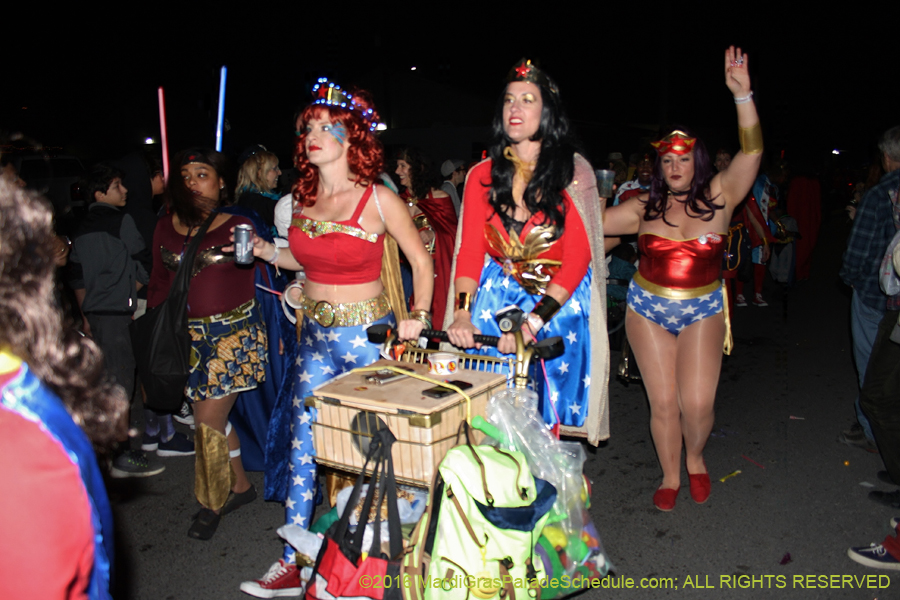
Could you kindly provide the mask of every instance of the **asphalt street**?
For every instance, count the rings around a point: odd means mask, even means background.
[[[870,489],[889,489],[875,479],[882,462],[877,455],[839,444],[836,435],[852,424],[856,381],[849,334],[849,295],[836,278],[848,225],[837,217],[823,229],[811,280],[799,283],[787,293],[769,279],[765,287],[769,308],[743,307],[734,314],[735,351],[724,362],[717,398],[715,427],[704,455],[714,483],[708,503],[696,505],[684,485],[674,511],[665,514],[655,509],[650,498],[662,478],[649,434],[649,410],[642,386],[610,381],[612,438],[597,449],[589,448],[586,472],[593,482],[591,513],[618,575],[606,581],[615,588],[587,591],[581,598],[718,598],[860,598],[900,598],[900,577],[893,572],[870,569],[849,560],[847,547],[881,541],[889,532],[889,518],[900,515],[867,499]],[[281,545],[275,531],[283,522],[283,507],[259,500],[224,518],[214,539],[204,543],[185,535],[198,506],[193,496],[193,457],[165,458],[166,472],[150,479],[109,482],[117,527],[117,598],[124,600],[242,599],[239,582],[261,576],[280,555]],[[262,488],[262,473],[250,473],[258,489]],[[612,353],[613,371],[620,355]]]

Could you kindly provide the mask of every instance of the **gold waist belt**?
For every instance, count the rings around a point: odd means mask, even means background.
[[[218,323],[228,323],[250,317],[253,309],[256,303],[256,299],[252,299],[228,312],[210,316],[197,318],[189,318],[189,325],[197,325],[201,323],[205,324]]]
[[[333,304],[326,301],[320,301],[304,296],[300,304],[305,315],[314,320],[323,327],[350,327],[374,322],[386,316],[392,311],[387,296],[383,292],[378,297],[357,302]]]
[[[691,299],[706,295],[718,289],[721,285],[721,280],[716,280],[707,285],[696,288],[680,289],[666,287],[648,281],[637,271],[633,277],[636,284],[647,291],[655,295],[665,298],[674,300]]]

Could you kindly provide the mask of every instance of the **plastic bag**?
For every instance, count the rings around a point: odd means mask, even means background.
[[[493,396],[486,407],[487,420],[499,430],[501,439],[498,444],[522,452],[526,457],[533,475],[549,482],[556,487],[558,495],[537,550],[544,560],[549,579],[564,574],[574,577],[577,571],[588,579],[606,576],[611,566],[588,513],[589,493],[582,469],[587,456],[579,442],[563,442],[554,437],[538,411],[538,396],[533,390],[507,389]],[[550,598],[579,591],[573,588],[568,590],[545,590],[543,596]]]

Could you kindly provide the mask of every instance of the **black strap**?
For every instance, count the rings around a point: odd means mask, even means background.
[[[201,225],[197,233],[188,245],[184,252],[174,279],[169,291],[167,298],[171,298],[178,302],[186,311],[188,293],[194,261],[200,244],[213,220],[214,220],[218,213],[213,211]]]

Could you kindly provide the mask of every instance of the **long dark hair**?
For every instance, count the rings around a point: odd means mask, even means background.
[[[574,157],[576,145],[569,121],[563,109],[558,93],[543,85],[539,85],[542,101],[541,123],[531,140],[541,142],[541,149],[533,175],[524,192],[523,199],[526,208],[533,214],[540,212],[544,215],[543,225],[553,225],[556,229],[556,235],[560,236],[564,230],[565,208],[562,193],[574,178]],[[495,111],[492,127],[493,136],[488,155],[492,159],[490,204],[508,228],[516,207],[512,192],[512,186],[515,168],[512,162],[504,156],[504,151],[512,143],[504,130],[503,115],[506,87],[504,87]]]
[[[200,226],[210,211],[222,206],[232,205],[233,173],[230,160],[223,154],[211,149],[194,147],[181,151],[175,157],[173,164],[176,170],[171,173],[167,187],[167,199],[170,210],[175,213],[183,224],[189,227]],[[195,196],[185,184],[180,174],[180,168],[190,163],[202,163],[208,165],[215,170],[217,176],[224,180],[225,184],[220,191],[218,200]]]
[[[105,371],[101,352],[94,342],[75,331],[63,329],[62,315],[55,293],[54,235],[51,210],[46,201],[34,194],[0,180],[0,347],[4,346],[28,364],[33,373],[62,400],[74,420],[86,433],[99,452],[109,451],[126,435],[128,402],[121,387],[114,384]]]
[[[397,155],[397,160],[402,160],[408,163],[410,167],[409,171],[410,187],[409,191],[415,198],[424,199],[432,188],[439,188],[441,184],[440,174],[430,156],[418,147],[411,146],[402,148]]]
[[[685,132],[689,136],[697,139],[693,147],[694,174],[693,181],[685,199],[677,201],[685,204],[689,215],[695,215],[702,220],[710,221],[717,210],[723,209],[725,205],[715,203],[716,198],[710,198],[710,183],[715,174],[705,144],[688,129],[680,126],[672,128]],[[667,225],[674,226],[665,218],[668,207],[669,188],[664,178],[661,158],[655,161],[649,196],[645,209],[644,220],[650,221],[662,218]]]

